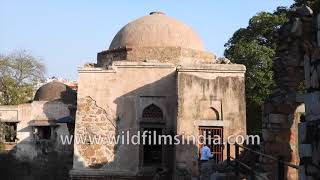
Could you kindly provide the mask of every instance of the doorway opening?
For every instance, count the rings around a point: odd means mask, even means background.
[[[143,146],[144,158],[144,162],[143,160],[144,165],[157,164],[161,164],[162,162],[162,146],[158,140],[159,140],[157,136],[162,135],[162,129],[160,128],[145,128],[144,131],[150,132],[149,134],[151,133],[150,138],[146,138],[146,141],[144,145]],[[154,137],[155,136],[157,137]]]
[[[223,127],[215,126],[200,126],[199,129],[199,135],[201,135],[205,137],[205,141],[204,143],[210,148],[211,152],[213,152],[216,163],[222,162],[223,160]],[[221,145],[220,143],[219,145],[215,139],[215,138],[220,138]],[[199,158],[200,156],[200,147],[201,147],[199,143]]]
[[[143,159],[142,161],[144,166],[148,166],[161,165],[163,162],[163,147],[158,137],[162,135],[163,125],[163,113],[161,109],[157,106],[155,104],[151,104],[143,110],[142,115],[142,121],[140,125],[143,130],[148,132],[145,134],[149,136],[146,138],[142,148],[143,154],[142,152]]]

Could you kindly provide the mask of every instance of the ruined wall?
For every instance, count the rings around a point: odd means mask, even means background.
[[[293,8],[290,12],[289,17],[290,21],[281,27],[278,33],[279,44],[274,61],[274,67],[276,87],[272,93],[265,102],[263,112],[263,130],[262,130],[264,142],[262,150],[265,153],[282,159],[289,162],[298,163],[296,160],[300,158],[300,179],[306,179],[304,167],[311,163],[318,164],[319,160],[315,155],[319,148],[311,145],[318,141],[318,136],[312,135],[307,137],[308,132],[318,132],[316,126],[308,130],[307,125],[316,124],[318,118],[315,115],[320,112],[316,101],[319,84],[317,63],[320,58],[319,49],[319,42],[317,42],[317,29],[319,29],[316,15],[314,15],[312,9],[306,6]],[[301,103],[305,103],[306,115],[306,122],[303,122],[305,118],[300,119],[299,130],[299,141],[296,140],[297,129],[295,127],[299,118],[295,118],[296,109]],[[274,180],[276,173],[275,168],[276,162],[268,160],[266,157],[261,159],[264,170],[269,173],[270,178]],[[297,179],[297,173],[291,169],[287,169],[287,179]],[[309,174],[309,179],[312,175],[316,179],[320,178],[317,173]],[[304,85],[307,92],[302,99],[301,97],[305,90],[303,89]],[[299,142],[299,155],[295,148]]]
[[[79,70],[78,109],[76,120],[75,136],[92,134],[97,135],[106,135],[108,136],[119,135],[123,132],[129,131],[131,135],[136,134],[141,129],[140,125],[143,109],[153,103],[162,109],[167,129],[164,131],[169,131],[173,129],[176,116],[176,85],[175,66],[172,64],[160,63],[132,62],[121,61],[115,62],[107,69],[92,67],[86,67]],[[72,177],[81,177],[89,174],[96,175],[110,175],[119,174],[123,176],[135,176],[142,168],[140,146],[131,144],[123,144],[117,145],[115,143],[101,146],[91,144],[81,145],[75,144],[74,161],[73,169],[70,173]]]
[[[177,135],[184,135],[185,139],[181,139],[187,143],[188,139],[186,137],[189,135],[195,135],[198,139],[199,131],[199,126],[222,126],[224,129],[223,136],[224,134],[223,140],[226,140],[229,135],[246,135],[245,95],[244,78],[245,68],[243,65],[223,64],[214,64],[212,65],[198,65],[182,66],[178,68],[178,107],[177,130]],[[198,177],[198,141],[196,142],[189,142],[191,145],[176,145],[176,174],[186,174],[194,177]],[[219,115],[219,119],[207,119],[203,118],[203,114],[210,108],[216,109]],[[224,152],[224,160],[226,157],[226,152]]]
[[[303,16],[299,16],[294,23],[301,22],[301,28],[302,32],[299,34],[302,39],[304,54],[304,60],[305,80],[306,90],[305,99],[306,113],[305,120],[299,124],[299,150],[300,160],[299,179],[320,179],[320,105],[320,37],[320,14],[314,14],[312,10],[306,6],[299,9],[306,9],[307,7],[309,13]],[[319,9],[313,9],[318,12],[319,12]]]
[[[68,105],[58,101],[54,102],[40,101],[35,101],[29,104],[24,104],[13,106],[0,106],[0,113],[2,112],[3,116],[0,119],[3,122],[17,122],[17,138],[16,142],[10,143],[6,143],[8,146],[7,150],[13,151],[15,157],[19,159],[26,160],[32,160],[43,154],[43,148],[51,150],[49,151],[60,151],[62,152],[68,148],[62,147],[59,136],[62,135],[69,135],[70,133],[68,128],[65,123],[58,123],[55,128],[56,132],[55,139],[52,140],[52,143],[45,144],[44,146],[37,144],[34,138],[33,130],[32,125],[34,121],[40,122],[53,120],[57,120],[70,115]],[[4,112],[10,112],[9,114]]]

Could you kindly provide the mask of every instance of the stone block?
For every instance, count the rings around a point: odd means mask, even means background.
[[[270,164],[274,163],[274,159],[273,161],[272,159],[261,156],[260,161],[261,162],[265,164]]]
[[[305,168],[305,166],[301,165],[299,167],[299,179],[304,180],[302,179],[306,179]]]
[[[317,39],[319,49],[320,47],[320,30],[318,30],[317,35]]]
[[[275,110],[274,109],[274,108],[272,104],[271,103],[267,103],[265,104],[263,109],[265,113],[269,113]]]
[[[295,114],[289,114],[288,117],[288,123],[291,125],[293,125],[295,116],[293,115]]]
[[[304,165],[300,165],[299,168],[299,180],[317,180],[311,176],[307,176],[306,171],[307,171],[308,171],[309,174],[310,172],[308,167],[308,170],[307,170],[306,169]]]
[[[299,152],[299,156],[300,158],[307,157],[311,157],[312,155],[312,148],[311,144],[299,144],[299,148],[298,146]]]
[[[299,123],[298,126],[298,136],[299,134],[298,139],[298,143],[301,144],[306,143],[307,141],[307,123],[305,122],[301,122],[303,123]]]
[[[265,153],[273,156],[282,156],[285,158],[283,159],[288,159],[290,157],[291,153],[291,149],[289,144],[288,143],[274,142],[272,143],[266,143],[264,147],[265,149]]]
[[[304,58],[304,62],[305,78],[305,83],[306,89],[309,89],[310,87],[310,82],[311,84],[310,79],[311,71],[310,62],[310,58],[307,53],[306,55],[305,53]]]
[[[288,116],[283,114],[271,114],[273,113],[269,114],[269,118],[268,118],[270,123],[286,123],[288,119]]]
[[[320,53],[319,49],[316,48],[313,52],[312,54],[311,63],[313,63],[320,60]],[[316,66],[314,70],[317,70]]]
[[[313,10],[309,7],[305,5],[302,6],[294,8],[294,11],[298,14],[302,16],[309,16],[313,15]]]
[[[306,171],[309,172],[307,173],[311,175],[312,174],[319,174],[319,169],[318,171],[317,167],[310,165],[311,166],[307,166]]]
[[[318,14],[317,20],[318,34],[318,46],[320,49],[320,14]]]
[[[297,17],[293,23],[291,30],[291,34],[292,33],[297,36],[300,36],[302,33],[302,21],[298,18]]]
[[[320,92],[316,91],[318,92],[307,93],[305,96],[305,111],[307,115],[306,117],[306,121],[310,121],[315,119],[311,119],[311,117],[314,117],[320,114],[320,110],[319,112],[320,106]]]
[[[277,133],[275,141],[278,142],[282,143],[286,143],[290,141],[290,138],[292,138],[290,131],[291,130],[282,130],[281,132]]]
[[[316,70],[314,69],[311,73],[311,87],[314,88],[319,88],[319,83],[318,74]]]
[[[288,114],[292,112],[292,107],[290,105],[286,104],[282,104],[278,106],[277,109],[279,113]],[[292,101],[294,101],[293,99]]]
[[[297,93],[296,96],[296,102],[303,103],[304,101],[304,94],[301,94]]]
[[[274,141],[275,139],[275,134],[274,133],[269,131],[265,129],[263,129],[262,132],[262,136],[264,141]]]

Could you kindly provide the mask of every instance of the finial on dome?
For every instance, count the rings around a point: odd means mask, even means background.
[[[165,13],[160,11],[152,11],[154,12],[150,12],[149,15],[165,15]]]

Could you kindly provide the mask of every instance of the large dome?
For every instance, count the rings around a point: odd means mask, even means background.
[[[109,48],[110,50],[119,48],[124,47],[180,47],[187,48],[204,51],[204,47],[202,42],[196,33],[188,26],[181,22],[177,20],[167,16],[163,13],[159,12],[151,12],[150,15],[142,17],[129,23],[122,28],[116,35],[111,43]]]
[[[71,104],[75,104],[76,102],[76,92],[66,85],[60,82],[50,82],[40,87],[37,91],[34,98],[34,101],[63,101],[64,103]]]

